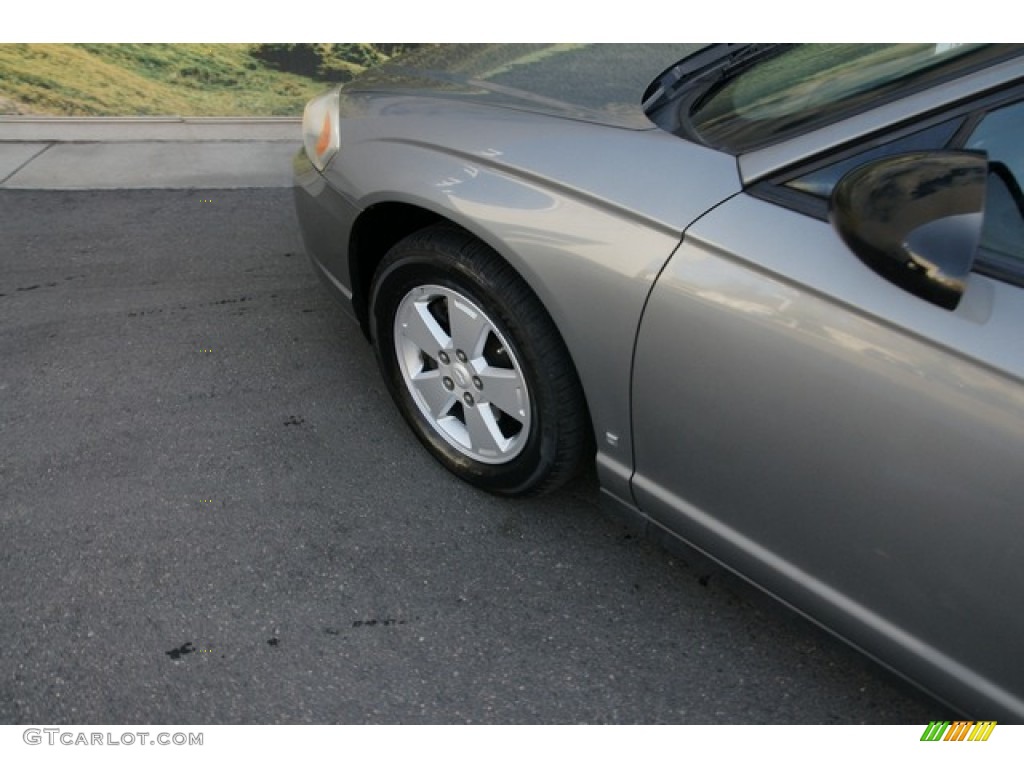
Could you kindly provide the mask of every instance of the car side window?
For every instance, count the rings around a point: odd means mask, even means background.
[[[979,258],[999,270],[1021,271],[1024,266],[1024,198],[1021,187],[1024,182],[1024,142],[1020,141],[1024,133],[1024,102],[1018,102],[989,112],[978,124],[967,139],[964,149],[985,151],[989,161],[989,169],[981,247]]]

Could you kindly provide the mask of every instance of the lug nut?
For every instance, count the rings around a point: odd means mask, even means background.
[[[443,364],[448,365],[450,361],[449,357],[446,352],[443,350],[439,352],[438,358]]]
[[[446,389],[450,391],[454,389],[454,383],[452,379],[448,377],[443,377],[443,385]]]
[[[456,350],[456,356],[459,361],[463,363],[467,362],[467,357],[462,350]]]
[[[463,397],[465,403],[469,406],[473,406],[474,402],[472,395],[469,393],[465,393]]]
[[[475,388],[479,390],[483,388],[483,382],[478,376],[474,376],[472,380]]]

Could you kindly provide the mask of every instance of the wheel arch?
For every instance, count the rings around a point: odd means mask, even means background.
[[[422,207],[403,202],[385,202],[372,205],[365,209],[354,222],[349,241],[349,267],[352,292],[352,306],[364,335],[370,338],[369,311],[369,299],[373,278],[378,266],[388,251],[398,242],[412,234],[435,224],[446,223],[457,226],[446,217]]]
[[[436,225],[441,225],[458,230],[494,251],[516,274],[532,292],[555,326],[567,347],[566,335],[554,313],[545,300],[545,293],[533,282],[538,278],[526,266],[525,262],[518,259],[494,238],[480,232],[478,228],[465,225],[443,211],[414,202],[398,201],[383,201],[370,204],[359,215],[353,224],[349,241],[349,265],[353,309],[365,335],[369,338],[369,302],[374,274],[384,257],[393,246],[410,235]]]
[[[352,291],[352,306],[364,335],[371,339],[369,308],[373,279],[379,265],[391,248],[406,237],[433,226],[442,225],[459,231],[488,247],[512,269],[534,296],[558,333],[584,394],[586,419],[591,436],[593,436],[593,422],[589,406],[586,383],[581,376],[574,355],[556,318],[544,302],[543,297],[515,262],[509,259],[503,249],[449,217],[434,210],[410,202],[387,201],[373,204],[364,209],[353,224],[349,244],[349,266]]]

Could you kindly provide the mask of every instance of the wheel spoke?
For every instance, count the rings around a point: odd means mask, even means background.
[[[482,354],[483,348],[492,327],[484,314],[476,308],[461,300],[456,296],[450,296],[447,301],[452,343],[455,348],[463,350],[469,358],[475,358]]]
[[[450,340],[448,336],[429,311],[429,303],[425,301],[416,301],[410,303],[408,310],[401,319],[400,328],[401,334],[421,351],[432,357],[436,357],[438,350],[448,347]]]
[[[480,454],[497,457],[501,455],[506,449],[509,441],[503,436],[489,407],[483,405],[465,409],[465,424],[472,445],[472,449]]]
[[[444,387],[441,374],[436,370],[432,370],[410,377],[410,383],[421,398],[429,413],[436,420],[449,414],[457,399]]]
[[[489,367],[477,374],[484,385],[479,397],[520,422],[526,421],[526,389],[518,372],[514,370]]]

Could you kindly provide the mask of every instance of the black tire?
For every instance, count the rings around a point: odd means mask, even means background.
[[[420,441],[441,464],[463,480],[493,493],[512,496],[533,495],[550,491],[569,481],[592,448],[589,421],[580,384],[564,342],[542,305],[518,274],[494,251],[462,230],[439,224],[400,240],[386,255],[375,273],[370,296],[370,329],[379,364],[394,401]]]

